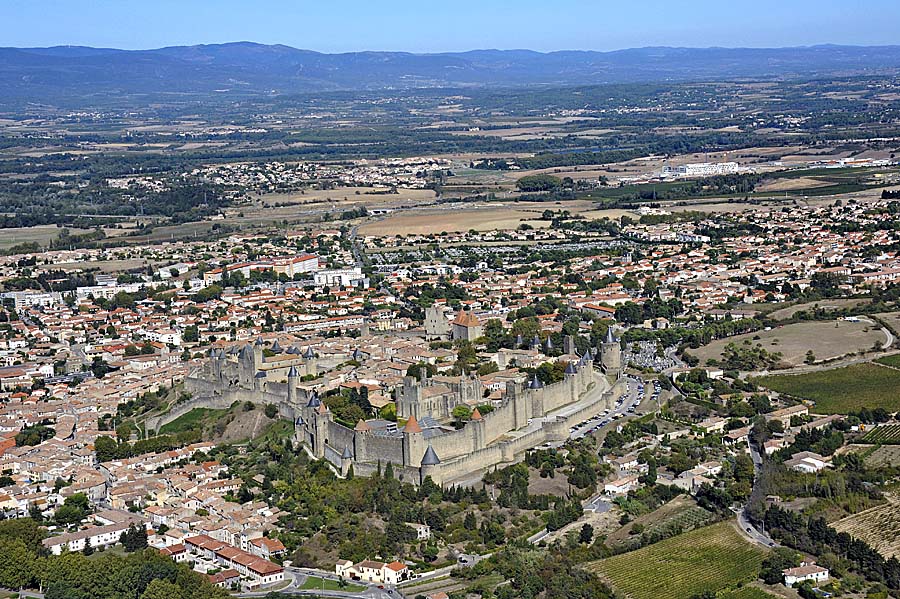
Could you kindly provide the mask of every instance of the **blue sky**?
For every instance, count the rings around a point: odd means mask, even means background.
[[[325,52],[368,50],[399,50],[415,52],[455,51],[482,48],[525,48],[544,51],[563,49],[607,50],[656,45],[703,47],[714,46],[774,47],[831,43],[864,45],[900,43],[900,0],[753,0],[519,0],[515,1],[475,0],[160,0],[0,0],[0,46],[88,45],[131,49],[235,41],[277,43]]]

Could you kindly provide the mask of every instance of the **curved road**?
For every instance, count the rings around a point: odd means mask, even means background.
[[[366,586],[365,590],[358,592],[341,591],[337,590],[305,589],[300,588],[310,576],[339,582],[340,577],[331,572],[321,570],[288,566],[285,570],[286,578],[290,578],[290,584],[276,592],[290,595],[305,596],[315,596],[332,597],[340,599],[362,598],[371,599],[384,599],[405,598],[401,591],[385,588],[380,588],[377,584],[360,581],[348,581],[352,584]],[[239,597],[250,598],[264,597],[269,593],[274,591],[271,587],[263,590],[235,594]]]

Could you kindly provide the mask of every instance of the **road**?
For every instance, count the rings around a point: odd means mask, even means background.
[[[737,519],[741,533],[752,542],[768,547],[775,547],[779,545],[762,530],[753,525],[746,516],[746,505],[736,511]],[[763,459],[754,444],[750,443],[749,446],[751,459],[753,463],[755,475],[754,484],[755,485],[759,475],[759,471],[763,463]]]
[[[329,571],[288,566],[285,570],[286,578],[290,578],[290,584],[277,592],[285,594],[304,596],[323,596],[339,598],[393,599],[405,597],[401,591],[388,588],[379,588],[377,584],[355,581],[351,583],[367,587],[362,592],[354,592],[333,590],[302,589],[298,587],[303,585],[310,576],[339,582],[340,577]],[[235,594],[239,597],[252,598],[264,597],[273,590],[270,588],[257,591]]]

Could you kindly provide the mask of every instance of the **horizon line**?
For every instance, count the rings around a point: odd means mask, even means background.
[[[430,55],[461,54],[480,52],[529,52],[538,54],[573,53],[579,52],[588,53],[607,54],[637,50],[665,49],[670,50],[796,50],[822,48],[900,48],[900,44],[877,44],[825,43],[800,45],[774,46],[701,46],[655,45],[622,47],[608,50],[565,48],[550,50],[536,50],[528,48],[493,48],[485,47],[462,50],[422,51],[376,49],[330,52],[295,46],[283,43],[268,43],[249,40],[236,40],[234,41],[198,43],[190,44],[177,44],[139,48],[125,48],[106,46],[95,46],[80,44],[61,44],[46,46],[0,46],[0,49],[25,51],[32,50],[48,50],[69,48],[126,52],[149,52],[170,49],[232,46],[241,45],[248,45],[266,47],[280,47],[300,51],[328,55],[374,53],[385,53],[419,55],[425,56]]]

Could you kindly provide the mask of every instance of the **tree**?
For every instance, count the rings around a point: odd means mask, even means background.
[[[520,191],[531,192],[552,191],[557,189],[562,186],[562,180],[551,175],[542,174],[525,176],[516,181],[516,186]]]
[[[39,525],[37,520],[30,518],[19,518],[0,522],[0,538],[8,538],[22,541],[30,552],[37,554],[43,550],[43,546],[42,542],[48,532]]]
[[[799,559],[797,554],[794,550],[783,547],[777,547],[772,552],[762,563],[760,576],[762,580],[768,584],[777,584],[783,581],[783,577],[782,570],[799,566]]]
[[[752,482],[755,475],[754,466],[751,457],[745,453],[739,453],[735,458],[733,472],[733,476],[736,481],[743,481]]]
[[[64,526],[74,524],[81,521],[85,515],[84,511],[72,505],[65,504],[57,509],[54,515],[54,518],[59,525]]]
[[[94,446],[98,462],[104,462],[112,460],[116,458],[118,454],[118,443],[110,437],[106,436],[100,436],[94,441]]]
[[[461,404],[453,408],[451,414],[456,421],[458,427],[461,427],[466,421],[470,420],[472,412],[470,408],[465,405]]]
[[[583,544],[589,544],[593,541],[594,530],[591,525],[586,523],[581,527],[579,535],[579,542]]]
[[[195,324],[190,326],[186,327],[182,334],[182,339],[186,342],[195,342],[199,341],[199,329]]]
[[[618,431],[612,430],[606,436],[603,443],[603,447],[609,449],[616,449],[620,448],[625,445],[626,440],[624,436]]]
[[[140,597],[142,599],[182,599],[184,596],[179,586],[167,580],[157,578],[151,581],[147,586],[144,592]]]
[[[128,529],[122,532],[120,536],[120,542],[125,548],[126,552],[130,553],[147,548],[147,543],[148,539],[146,530],[143,525],[138,526],[132,523]]]
[[[19,589],[30,585],[36,574],[36,555],[30,552],[22,540],[0,537],[0,586],[10,589]]]

